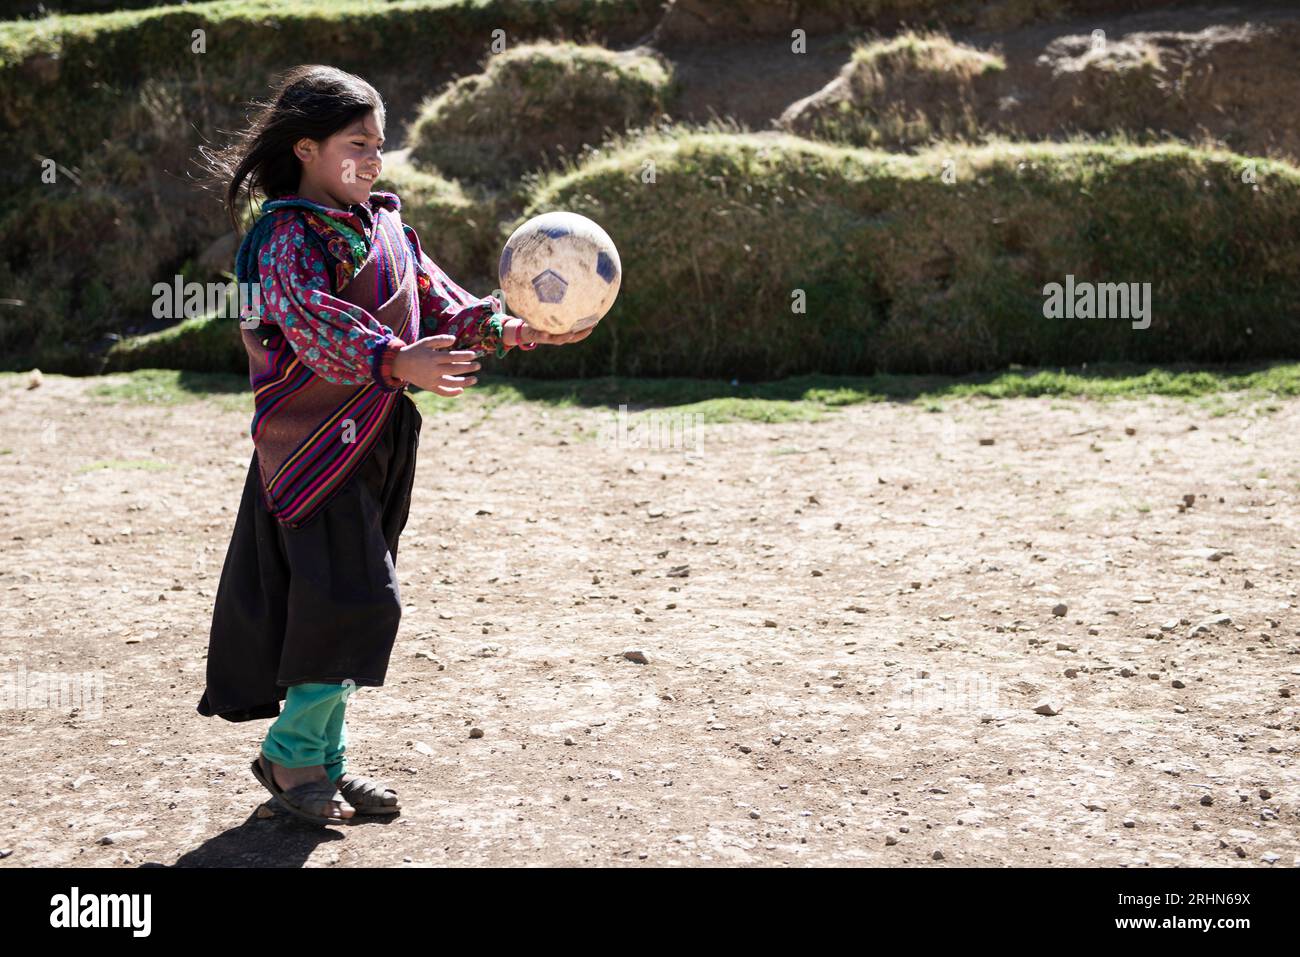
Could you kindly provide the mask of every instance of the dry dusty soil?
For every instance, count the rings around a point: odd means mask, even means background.
[[[210,610],[249,456],[247,396],[204,397],[170,406],[94,398],[92,379],[0,377],[0,542],[0,667],[12,691],[0,719],[7,811],[0,826],[0,865],[807,865],[1295,866],[1300,860],[1300,773],[1296,766],[1300,648],[1297,596],[1300,400],[1228,402],[1225,411],[1174,399],[949,401],[937,415],[918,404],[850,405],[815,422],[708,424],[690,449],[643,449],[598,430],[610,410],[482,403],[469,395],[425,419],[415,497],[398,564],[406,611],[384,687],[360,689],[349,705],[350,771],[384,778],[399,790],[404,812],[392,821],[318,829],[262,807],[268,796],[247,770],[268,725],[199,717]],[[42,674],[91,678],[78,701],[13,695]]]

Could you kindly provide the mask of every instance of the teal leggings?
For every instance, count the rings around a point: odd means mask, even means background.
[[[329,778],[335,782],[345,771],[346,730],[345,719],[346,698],[357,686],[350,684],[306,683],[287,687],[284,709],[270,728],[261,749],[268,760],[285,767],[296,768],[323,765]]]

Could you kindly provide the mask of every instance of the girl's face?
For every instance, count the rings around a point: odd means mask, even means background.
[[[383,129],[373,111],[324,140],[302,139],[293,147],[302,164],[302,174],[298,194],[332,208],[343,209],[350,205],[366,203],[382,168]]]

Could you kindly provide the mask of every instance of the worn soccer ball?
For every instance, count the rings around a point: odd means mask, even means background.
[[[580,214],[558,211],[534,216],[514,231],[505,244],[499,263],[499,281],[508,312],[521,318],[538,331],[560,334],[586,329],[602,320],[614,302],[622,280],[619,254],[609,235],[596,223]]]

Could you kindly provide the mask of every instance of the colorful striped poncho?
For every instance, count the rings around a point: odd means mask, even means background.
[[[300,527],[316,516],[359,466],[373,446],[406,384],[391,375],[391,359],[401,347],[424,336],[455,334],[455,348],[505,355],[502,303],[495,297],[476,299],[457,285],[422,252],[417,234],[399,218],[400,201],[395,194],[375,192],[366,204],[339,211],[293,195],[269,201],[240,247],[235,270],[239,282],[259,284],[261,315],[240,322],[256,404],[250,431],[257,452],[266,507],[284,526]]]

